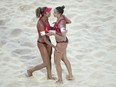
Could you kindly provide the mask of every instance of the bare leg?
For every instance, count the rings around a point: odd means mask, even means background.
[[[62,76],[62,71],[61,64],[61,60],[63,56],[64,49],[65,45],[64,43],[61,43],[57,44],[58,49],[63,53],[58,53],[56,50],[54,53],[54,61],[55,63],[58,76],[58,80],[55,82],[62,83],[63,83]]]
[[[50,65],[50,71],[52,71],[51,59],[52,51],[52,47],[48,45],[47,44],[47,49],[49,57]],[[48,75],[47,77],[49,79],[50,79]]]
[[[73,80],[74,78],[72,74],[71,64],[70,63],[68,59],[67,60],[66,48],[64,51],[62,60],[65,64],[69,74],[67,78],[69,80]]]
[[[56,66],[56,70],[58,75],[58,80],[55,82],[59,83],[63,83],[62,76],[62,71],[61,64],[61,60],[62,54],[61,54],[56,51],[54,53],[54,61]]]
[[[49,76],[49,78],[52,78],[50,67],[50,64],[48,52],[45,45],[40,43],[38,43],[38,47],[39,49],[44,63],[43,63],[32,68],[28,70],[27,71],[29,76],[32,76],[32,74],[34,71],[42,69],[42,68],[46,67],[47,71],[47,76]]]
[[[46,66],[43,62],[42,64],[37,65],[34,67],[28,70],[27,71],[29,77],[32,76],[32,73],[37,70],[39,70],[45,67]]]

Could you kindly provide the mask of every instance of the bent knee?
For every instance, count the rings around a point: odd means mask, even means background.
[[[65,57],[66,58],[62,58],[62,61],[67,61],[69,60]]]
[[[49,66],[51,64],[48,62],[44,62],[45,67]]]
[[[61,61],[54,61],[55,65],[60,65]]]

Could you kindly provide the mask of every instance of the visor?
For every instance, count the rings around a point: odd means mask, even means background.
[[[49,12],[53,9],[51,8],[46,7],[46,8],[42,14],[46,14],[44,13]]]

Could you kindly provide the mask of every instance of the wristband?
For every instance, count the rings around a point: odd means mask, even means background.
[[[40,34],[42,36],[46,35],[45,31],[41,31]]]
[[[61,29],[61,32],[66,32],[66,30],[63,26]]]

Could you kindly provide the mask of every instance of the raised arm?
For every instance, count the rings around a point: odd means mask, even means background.
[[[65,16],[64,15],[66,22],[66,24],[70,24],[71,22],[72,21],[68,19],[70,18],[68,18]]]

